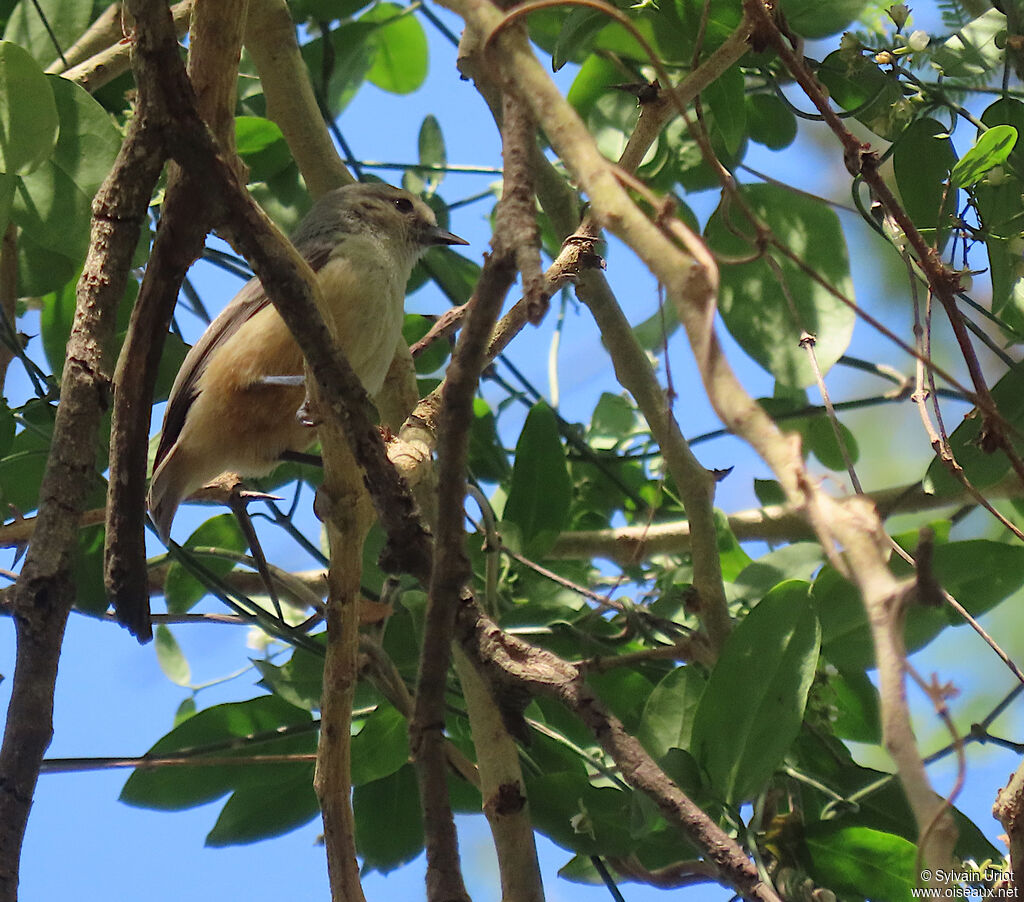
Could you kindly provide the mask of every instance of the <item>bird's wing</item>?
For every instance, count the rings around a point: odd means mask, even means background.
[[[161,436],[154,462],[154,471],[174,445],[184,426],[189,409],[198,395],[198,384],[211,358],[241,326],[271,303],[257,278],[249,281],[214,320],[191,349],[183,362],[170,392]],[[322,268],[330,256],[331,247],[322,245],[315,248],[307,248],[303,253],[314,272]]]

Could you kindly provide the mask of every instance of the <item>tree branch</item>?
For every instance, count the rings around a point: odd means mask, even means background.
[[[94,199],[90,247],[77,290],[76,311],[68,346],[50,454],[42,482],[35,533],[11,596],[18,644],[15,671],[0,760],[0,901],[16,901],[21,846],[42,758],[52,736],[53,691],[65,624],[75,597],[71,571],[83,501],[96,476],[96,440],[109,389],[109,362],[106,350],[114,334],[116,308],[122,296],[153,189],[163,163],[151,107],[158,90],[151,62],[161,53],[160,40],[142,32],[135,43],[140,104],[113,168]]]
[[[267,116],[279,125],[311,195],[315,198],[334,188],[353,182],[354,178],[342,162],[326,129],[309,78],[308,70],[300,54],[295,32],[295,26],[285,0],[249,0],[248,22],[245,37],[245,45],[256,66],[266,98]]]
[[[195,259],[202,253],[207,233],[218,220],[213,194],[201,189],[201,179],[175,165],[170,168],[160,225],[115,373],[104,563],[105,586],[120,620],[142,643],[152,638],[149,617],[145,539],[145,495],[152,400],[164,344],[182,282]],[[246,0],[195,0],[187,74],[168,66],[163,96],[178,95],[188,98],[216,137],[225,154],[233,155],[235,90]]]

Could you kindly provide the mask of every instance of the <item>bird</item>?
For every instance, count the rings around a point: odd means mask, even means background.
[[[186,355],[169,394],[146,503],[159,536],[167,544],[174,516],[183,499],[226,472],[242,477],[266,475],[289,453],[305,451],[315,440],[315,431],[296,416],[305,399],[303,355],[257,278],[250,280],[214,320]],[[294,246],[315,272],[324,300],[323,318],[371,399],[381,390],[402,329],[406,283],[417,260],[431,246],[469,244],[438,224],[433,210],[418,196],[384,183],[355,183],[330,191],[318,199],[291,235]]]

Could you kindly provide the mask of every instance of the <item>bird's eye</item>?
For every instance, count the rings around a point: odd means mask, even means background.
[[[411,213],[414,208],[413,202],[409,198],[403,197],[399,197],[393,201],[396,209],[403,213]]]

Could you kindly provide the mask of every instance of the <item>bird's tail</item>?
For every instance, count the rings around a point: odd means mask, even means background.
[[[178,507],[182,500],[194,487],[187,485],[187,476],[189,469],[180,458],[179,448],[175,447],[157,466],[152,477],[147,498],[147,505],[159,536],[164,543],[168,542],[171,525]]]

